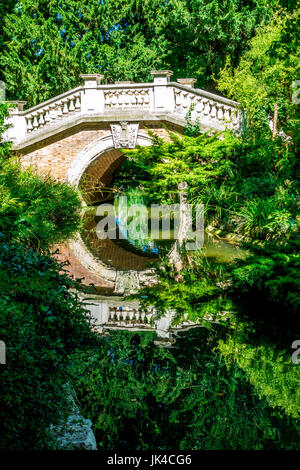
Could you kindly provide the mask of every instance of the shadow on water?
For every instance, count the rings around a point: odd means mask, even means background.
[[[162,450],[221,449],[227,450],[250,449],[297,449],[300,445],[297,430],[297,420],[292,420],[279,410],[271,407],[264,397],[259,397],[255,389],[249,382],[249,376],[234,362],[228,364],[218,349],[219,342],[226,339],[226,331],[221,326],[216,326],[211,330],[198,328],[179,334],[175,348],[163,349],[155,347],[153,333],[141,333],[138,340],[133,340],[137,335],[129,332],[112,332],[101,338],[98,350],[80,362],[77,372],[80,378],[77,387],[77,394],[85,413],[93,422],[99,449],[129,450],[150,449]]]
[[[159,347],[154,332],[111,331],[102,336],[96,349],[88,352],[76,364],[74,372],[77,394],[85,415],[92,420],[99,449],[127,450],[142,449],[169,450],[200,449],[245,450],[300,449],[300,421],[299,369],[292,364],[289,352],[282,350],[268,339],[262,337],[258,328],[243,328],[244,319],[242,314],[234,326],[212,325],[208,328],[200,327],[176,333],[176,342],[169,342],[168,347]],[[168,252],[171,244],[155,240],[145,240],[139,245],[132,242],[129,237],[118,240],[99,240],[96,233],[98,219],[93,211],[89,211],[85,217],[82,238],[94,256],[109,265],[121,270],[142,270]],[[194,308],[194,302],[210,302],[209,294],[211,286],[197,272],[195,278],[191,275],[188,283],[184,286],[184,280],[166,286],[182,303],[183,299]],[[206,234],[200,256],[218,267],[245,255],[245,251]],[[199,294],[198,287],[204,291],[202,298]],[[222,297],[220,289],[213,292]]]
[[[83,219],[83,228],[81,232],[82,239],[95,258],[100,260],[109,266],[122,270],[133,270],[137,271],[146,269],[149,265],[157,262],[162,257],[167,255],[174,243],[174,231],[171,230],[169,239],[163,239],[162,229],[160,227],[159,237],[155,239],[147,238],[136,240],[132,240],[129,235],[124,229],[120,220],[116,217],[116,239],[100,239],[97,235],[97,224],[104,217],[96,216],[96,208],[91,208],[86,213]],[[201,251],[202,255],[208,259],[212,259],[220,263],[225,263],[244,256],[243,250],[236,246],[219,239],[214,238],[210,235],[206,233],[204,239],[204,244]]]

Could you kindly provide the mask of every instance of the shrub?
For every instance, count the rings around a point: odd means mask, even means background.
[[[78,193],[68,184],[58,182],[49,176],[40,176],[32,169],[21,169],[20,163],[15,159],[10,159],[6,161],[0,161],[0,231],[5,233],[12,240],[25,242],[31,245],[44,247],[67,238],[80,226],[80,209],[81,205]]]
[[[0,339],[6,343],[6,365],[1,366],[0,380],[1,398],[0,421],[0,448],[5,450],[44,449],[54,445],[50,438],[49,429],[50,424],[57,424],[68,411],[68,400],[63,386],[68,380],[66,369],[69,354],[90,341],[93,337],[86,312],[75,294],[71,293],[70,288],[75,286],[66,274],[58,274],[64,267],[46,254],[40,254],[21,245],[15,245],[4,242],[2,235],[0,246]]]

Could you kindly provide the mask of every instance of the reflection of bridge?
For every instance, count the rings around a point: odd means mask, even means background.
[[[89,190],[89,202],[99,201],[103,194],[98,188],[110,186],[114,173],[125,159],[121,149],[133,148],[137,145],[151,145],[151,139],[147,129],[166,140],[170,139],[166,128],[175,132],[182,133],[186,122],[185,115],[192,106],[191,119],[198,119],[203,130],[213,130],[222,131],[227,127],[237,131],[240,123],[237,103],[217,95],[193,87],[194,79],[178,79],[176,83],[170,81],[171,71],[153,71],[153,83],[118,82],[110,85],[101,84],[102,76],[97,74],[82,75],[84,85],[55,97],[30,109],[24,110],[24,102],[16,102],[16,107],[11,110],[8,122],[13,125],[6,133],[6,139],[13,141],[13,150],[20,156],[23,166],[33,165],[41,173],[49,173],[55,178]],[[108,287],[122,294],[125,272],[112,269],[104,263],[96,259],[78,238],[68,245],[61,247],[61,258],[71,260],[70,273],[83,279],[85,283],[92,283],[97,287]],[[138,283],[149,280],[142,270],[137,273],[131,271],[129,282],[137,278]],[[142,265],[142,260],[135,259],[135,265]],[[120,258],[125,255],[119,251],[115,256]]]
[[[104,330],[120,330],[124,329],[137,332],[146,331],[156,331],[158,339],[170,339],[179,332],[192,328],[201,326],[201,321],[194,322],[188,319],[188,314],[184,314],[180,320],[176,324],[172,324],[174,317],[174,312],[170,311],[161,317],[157,316],[155,309],[149,307],[144,311],[140,309],[138,301],[126,301],[117,296],[110,297],[94,296],[94,298],[89,297],[91,302],[87,306],[93,318],[96,320],[95,325],[96,329],[101,332]],[[229,312],[221,312],[217,315],[207,314],[204,316],[204,320],[215,323],[228,319]]]

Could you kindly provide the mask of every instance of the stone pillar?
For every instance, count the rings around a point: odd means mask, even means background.
[[[91,316],[93,320],[95,320],[98,327],[107,323],[109,319],[109,306],[107,302],[99,301],[96,299],[94,303],[89,304],[85,304],[85,308],[89,311]]]
[[[27,101],[9,101],[9,104],[15,105],[9,108],[9,117],[5,120],[5,124],[10,124],[13,126],[5,131],[3,135],[3,141],[11,141],[16,144],[20,142],[25,139],[27,132],[26,118],[22,115],[23,113],[23,109]]]
[[[175,106],[174,96],[172,92],[172,88],[167,86],[169,82],[171,76],[174,72],[167,70],[161,70],[159,71],[151,71],[151,74],[154,78],[154,111],[169,111],[169,112],[173,110]]]
[[[177,79],[177,82],[182,85],[192,88],[194,88],[194,84],[196,81],[196,79],[192,78],[181,78]]]
[[[168,310],[164,315],[154,322],[154,327],[155,327],[158,338],[162,339],[165,338],[170,338],[170,331],[169,331],[172,324],[173,319],[176,313],[175,311]]]
[[[104,77],[103,75],[99,74],[81,74],[80,76],[84,81],[84,91],[82,95],[82,114],[97,113],[104,113],[104,95],[103,90],[98,89],[98,87],[101,83]]]
[[[189,230],[192,225],[192,214],[188,206],[187,199],[187,194],[188,182],[182,182],[178,184],[180,204],[179,203],[180,216],[180,220],[178,232],[177,239],[174,244],[170,251],[168,256],[170,261],[173,265],[177,271],[181,271],[183,267],[181,252],[181,248],[186,240],[189,232]]]

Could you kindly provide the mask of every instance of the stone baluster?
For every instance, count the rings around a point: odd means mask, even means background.
[[[31,115],[27,118],[26,122],[27,120],[26,125],[27,123],[27,131],[30,132],[33,130],[32,120],[32,116]]]
[[[223,118],[224,114],[223,109],[223,105],[218,104],[217,107],[217,119],[221,121]]]
[[[57,105],[54,104],[50,105],[50,109],[49,112],[50,118],[52,122],[55,121],[57,114],[56,106]]]
[[[203,114],[205,115],[209,115],[210,113],[210,104],[209,100],[205,100],[204,103],[204,107]]]
[[[143,97],[141,93],[141,90],[138,94],[137,100],[137,104],[139,105],[143,105],[144,102]]]
[[[118,98],[116,93],[114,91],[111,96],[111,104],[112,106],[116,106],[118,103]]]
[[[134,325],[138,325],[140,323],[139,318],[139,311],[138,313],[135,309],[133,312],[133,321]]]
[[[195,108],[197,113],[202,113],[204,108],[204,104],[202,98],[200,97],[197,98],[197,103],[196,108]]]
[[[229,106],[224,106],[224,119],[227,121],[231,120],[230,119],[230,112],[231,110]]]
[[[75,95],[75,110],[78,111],[81,109],[80,93],[79,93]]]
[[[63,108],[62,112],[64,115],[68,114],[69,111],[67,103],[68,103],[68,100],[63,100],[62,105],[63,103]]]
[[[238,112],[237,110],[233,110],[231,113],[231,119],[233,127],[233,128],[237,128],[239,124]]]
[[[63,114],[62,109],[62,105],[63,104],[59,103],[57,105],[57,118],[61,118]]]
[[[76,98],[72,97],[71,98],[69,101],[69,112],[72,113],[75,111],[74,101],[75,99]]]
[[[49,108],[48,105],[45,109],[45,115],[44,120],[45,118],[45,123],[46,125],[51,121]]]
[[[137,102],[137,91],[135,90],[136,91],[132,91],[131,94],[131,102],[132,106],[136,106]]]
[[[147,324],[150,324],[153,314],[152,311],[151,313],[147,313],[146,316],[147,320]]]
[[[38,119],[39,127],[43,127],[44,123],[45,125],[44,115],[43,110],[39,115],[39,121]]]
[[[129,90],[126,90],[124,93],[124,102],[125,106],[126,106],[130,105],[131,101],[131,98],[129,94],[130,93]]]
[[[132,312],[131,310],[129,313],[129,318],[130,322],[132,322],[134,314],[133,310]]]
[[[217,111],[216,104],[214,103],[212,103],[211,108],[210,117],[213,119],[215,119],[217,115]]]
[[[37,113],[33,113],[33,128],[36,130],[37,129],[39,125],[37,117]]]
[[[123,105],[125,100],[124,91],[120,91],[117,95],[117,101],[116,103],[117,105],[122,107]]]

